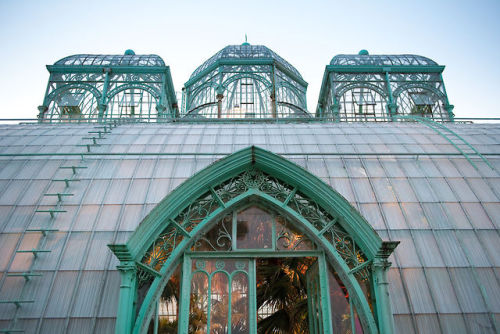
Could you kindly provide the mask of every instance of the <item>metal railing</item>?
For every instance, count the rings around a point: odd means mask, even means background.
[[[410,122],[415,120],[400,118],[409,115],[397,115],[390,120],[386,117],[372,116],[365,116],[366,120],[361,121],[356,117],[347,117],[347,121],[338,122],[329,117],[299,117],[277,118],[219,118],[186,117],[168,118],[140,117],[130,117],[108,118],[104,119],[96,117],[90,117],[59,119],[18,118],[1,118],[0,123],[8,124],[11,123],[28,123],[51,124],[69,124],[92,123],[112,123],[116,122],[123,123],[365,123],[378,122],[382,123],[401,122]],[[452,124],[456,123],[491,122],[496,123],[500,122],[500,117],[454,117],[453,122],[447,121],[438,123],[445,123]],[[436,121],[430,118],[427,118],[432,121]]]

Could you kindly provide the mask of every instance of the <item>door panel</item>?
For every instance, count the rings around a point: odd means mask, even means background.
[[[221,258],[213,259],[185,257],[185,261],[190,261],[191,273],[184,275],[182,284],[190,286],[189,314],[180,313],[180,323],[185,325],[179,327],[179,333],[199,334],[203,333],[220,334],[249,334],[251,327],[250,320],[251,299],[249,297],[250,286],[249,281],[256,281],[248,276],[253,272],[254,263],[253,259],[241,259]],[[189,321],[185,320],[189,316]]]
[[[277,330],[281,332],[318,334],[331,333],[328,288],[328,276],[322,277],[320,267],[325,262],[321,255],[317,257],[297,257],[241,258],[228,256],[224,258],[207,258],[207,255],[193,253],[184,257],[182,284],[181,310],[179,317],[179,334],[254,334],[262,332],[273,333]]]

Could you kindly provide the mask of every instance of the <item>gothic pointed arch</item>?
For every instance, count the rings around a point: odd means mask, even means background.
[[[108,245],[120,260],[119,269],[122,275],[119,309],[117,319],[117,333],[143,333],[147,330],[148,322],[154,310],[154,306],[174,270],[181,261],[183,253],[190,248],[200,235],[212,226],[216,220],[251,198],[261,202],[294,219],[308,237],[318,245],[349,291],[366,333],[391,333],[392,320],[384,272],[388,266],[387,258],[398,243],[384,243],[368,223],[348,201],[321,180],[295,164],[271,152],[252,146],[221,159],[191,177],[161,201],[141,223],[126,244]],[[374,298],[372,311],[359,283],[360,276],[368,277],[373,283]],[[138,286],[142,288],[142,295],[138,300],[137,293]]]

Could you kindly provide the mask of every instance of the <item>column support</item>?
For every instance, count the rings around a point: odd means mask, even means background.
[[[442,89],[445,96],[445,105],[444,107],[448,115],[450,122],[454,122],[454,116],[455,116],[453,112],[454,107],[455,106],[450,104],[448,98],[442,75],[442,72],[439,74],[440,82],[442,85]]]
[[[222,102],[224,95],[222,93],[218,93],[216,96],[217,100],[217,117],[218,119],[222,118]]]
[[[448,115],[450,122],[454,122],[454,118],[455,114],[453,113],[454,105],[452,105],[447,103],[444,107]]]
[[[340,122],[340,105],[337,101],[336,97],[334,97],[334,102],[331,107],[332,116],[333,116],[335,122]]]
[[[165,111],[167,108],[162,104],[160,103],[156,105],[157,116],[158,120],[160,118],[164,118],[165,116]]]
[[[101,122],[103,118],[107,108],[107,93],[109,85],[111,69],[109,68],[104,68],[103,71],[105,73],[105,77],[103,87],[101,94],[101,100],[99,101],[98,108],[98,121]]]
[[[39,112],[38,117],[39,120],[37,121],[42,122],[43,120],[45,112],[46,113],[48,109],[48,107],[44,105],[41,105],[39,106],[38,107]]]
[[[271,105],[271,112],[272,118],[276,118],[276,101],[274,92],[273,91],[270,95]]]
[[[278,110],[277,106],[276,87],[277,82],[276,71],[276,67],[274,63],[273,62],[272,71],[272,77],[273,75],[272,84],[271,100],[272,110],[272,118],[277,118],[277,110]]]
[[[120,273],[121,281],[117,317],[120,321],[116,322],[115,334],[127,334],[132,332],[135,318],[135,303],[137,286],[136,273],[137,270],[134,261],[123,261],[117,268]]]
[[[384,241],[373,262],[372,271],[374,286],[374,290],[376,302],[376,313],[379,330],[380,333],[389,334],[395,333],[393,316],[389,294],[387,275],[388,270],[392,264],[387,259],[400,242],[398,241]]]
[[[393,117],[394,116],[395,116],[397,112],[397,106],[394,102],[393,93],[392,94],[391,84],[388,71],[386,71],[385,74],[385,79],[388,97],[387,110],[389,112],[389,116],[392,121]]]

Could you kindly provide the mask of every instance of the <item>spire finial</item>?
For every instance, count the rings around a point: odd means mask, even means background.
[[[241,44],[244,46],[246,46],[250,45],[247,41],[247,35],[245,32],[245,42]]]

